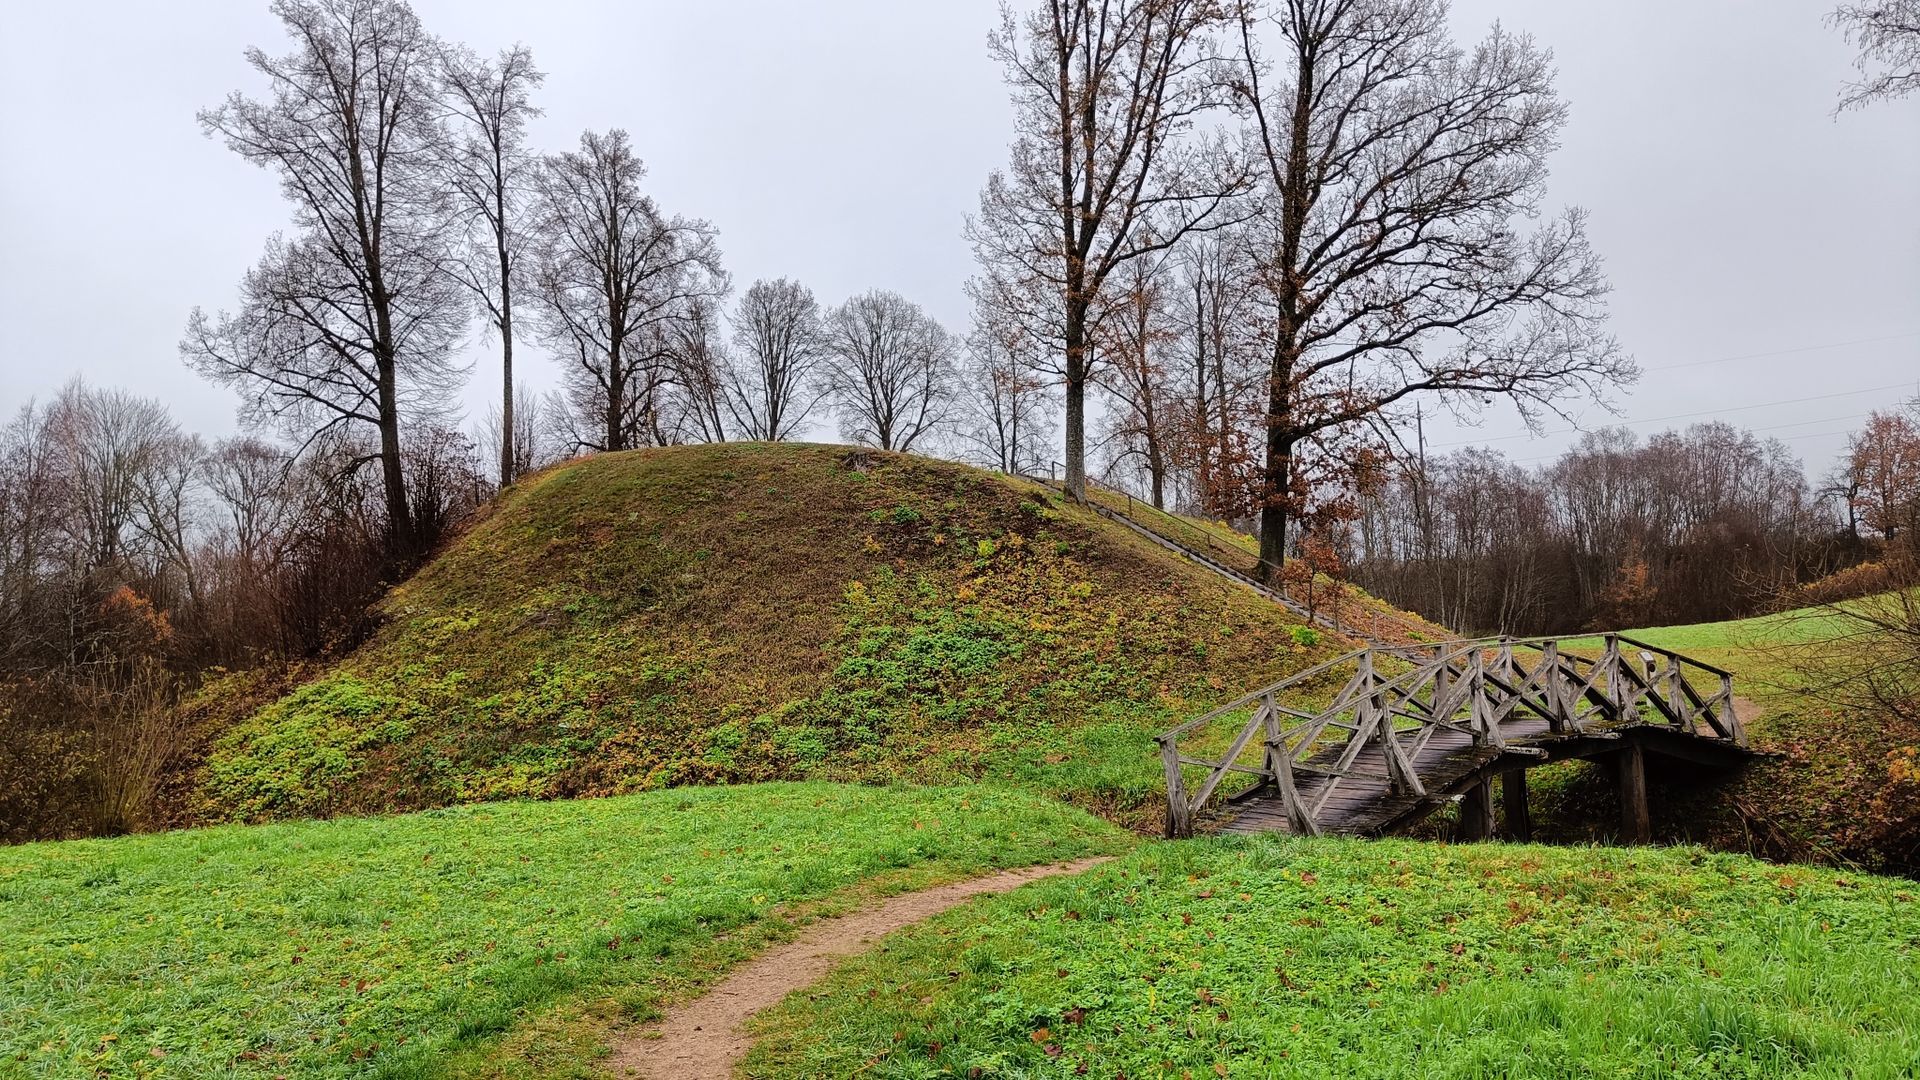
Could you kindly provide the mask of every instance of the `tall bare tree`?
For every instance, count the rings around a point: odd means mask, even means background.
[[[1261,367],[1257,335],[1249,332],[1255,322],[1256,290],[1244,246],[1229,234],[1213,234],[1185,245],[1177,257],[1178,283],[1171,301],[1175,340],[1169,347],[1176,360],[1180,414],[1175,419],[1174,460],[1189,476],[1194,509],[1211,519],[1247,517],[1251,455],[1247,417],[1263,412],[1256,369]]]
[[[829,393],[840,416],[843,435],[853,441],[905,452],[945,420],[952,401],[955,344],[950,334],[918,305],[893,292],[876,290],[852,298],[831,311],[824,321],[826,347],[823,368]]]
[[[1844,87],[1839,107],[1843,110],[1881,100],[1897,99],[1920,89],[1920,0],[1868,0],[1868,2],[1840,4],[1829,16],[1829,22],[1841,29],[1849,43],[1860,49],[1855,65],[1862,75],[1861,81]]]
[[[525,146],[525,123],[541,113],[531,102],[531,93],[545,78],[534,66],[530,50],[518,45],[487,61],[464,47],[446,48],[441,63],[443,94],[452,122],[446,157],[449,184],[454,196],[454,213],[467,232],[467,256],[450,264],[458,280],[472,295],[483,317],[499,338],[502,358],[502,393],[498,416],[499,482],[503,487],[512,483],[519,467],[515,426],[517,407],[513,368],[515,288],[523,274],[524,227],[520,217],[535,161]]]
[[[1106,448],[1114,464],[1146,475],[1151,504],[1164,509],[1173,459],[1174,391],[1169,381],[1168,352],[1175,334],[1170,322],[1170,283],[1166,259],[1138,259],[1127,264],[1112,279],[1096,322],[1095,345],[1106,360],[1095,379],[1115,407],[1108,410]]]
[[[1023,356],[1020,350],[1036,348],[1031,338],[1003,318],[1001,313],[987,305],[976,305],[973,328],[966,342],[966,355],[960,366],[955,437],[964,455],[1006,473],[1045,473],[1050,461],[1048,448],[1055,431],[1054,408],[1045,382],[1036,372],[1031,356]]]
[[[267,80],[268,96],[255,100],[236,92],[222,106],[200,113],[201,126],[248,160],[277,173],[294,213],[295,233],[270,240],[264,258],[242,281],[239,309],[210,318],[196,308],[181,351],[204,374],[242,390],[250,419],[276,421],[308,442],[343,428],[371,430],[381,471],[392,551],[403,560],[418,554],[402,463],[402,416],[411,408],[436,403],[462,373],[450,356],[465,323],[461,291],[446,272],[452,255],[441,184],[437,44],[400,0],[276,0],[272,8],[294,40],[294,51],[279,58],[251,48],[246,59]]]
[[[811,291],[795,281],[784,279],[755,281],[740,300],[732,317],[734,347],[724,372],[728,410],[736,431],[749,440],[781,441],[795,434],[822,396],[817,371],[827,351],[817,303]]]
[[[726,371],[729,363],[725,344],[721,337],[720,303],[718,297],[697,297],[688,305],[686,316],[671,325],[669,345],[674,384],[683,406],[687,438],[701,442],[724,442],[729,436]]]
[[[1065,384],[1065,485],[1072,497],[1084,500],[1085,392],[1094,368],[1089,319],[1116,268],[1174,245],[1187,233],[1217,223],[1242,177],[1189,141],[1196,118],[1216,103],[1207,37],[1219,24],[1219,7],[1210,0],[1046,0],[1023,17],[1004,5],[1000,27],[989,36],[989,49],[1004,70],[1017,118],[1008,169],[992,173],[966,231],[985,270],[975,294],[1020,318],[1028,333],[1048,347],[1047,369]]]
[[[1514,402],[1530,420],[1568,394],[1598,394],[1638,374],[1604,329],[1607,284],[1575,208],[1525,233],[1520,226],[1538,214],[1545,190],[1546,160],[1568,115],[1552,86],[1551,57],[1527,39],[1496,30],[1469,52],[1450,41],[1445,0],[1276,0],[1262,7],[1243,0],[1238,13],[1241,67],[1232,86],[1262,173],[1261,212],[1254,229],[1264,305],[1268,388],[1260,529],[1263,566],[1278,568],[1285,553],[1289,515],[1303,509],[1304,486],[1295,453],[1305,443],[1357,423],[1391,421],[1393,408],[1419,395],[1438,395],[1457,408],[1473,408],[1498,396]]]
[[[571,400],[587,421],[579,438],[588,448],[609,451],[628,449],[650,441],[661,403],[657,393],[666,381],[671,325],[689,317],[694,304],[726,293],[716,230],[705,221],[666,216],[639,187],[646,170],[621,129],[603,134],[584,132],[578,151],[546,157],[537,177],[534,205],[534,290],[544,337],[569,360],[568,381]]]

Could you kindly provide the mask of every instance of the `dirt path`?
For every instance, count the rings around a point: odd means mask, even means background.
[[[744,1027],[753,1015],[779,1002],[789,993],[820,980],[839,960],[865,951],[875,939],[938,914],[979,895],[1005,893],[1027,883],[1049,877],[1079,873],[1108,859],[1092,859],[1012,870],[892,897],[873,907],[816,923],[791,942],[770,949],[735,970],[706,994],[671,1009],[662,1021],[616,1045],[608,1064],[612,1076],[660,1080],[726,1080],[751,1046]]]

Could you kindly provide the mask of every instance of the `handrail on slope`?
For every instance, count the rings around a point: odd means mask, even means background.
[[[1150,506],[1127,492],[1087,476],[1089,488],[1127,501],[1125,511],[1090,499],[1088,506],[1097,513],[1126,526],[1182,554],[1216,574],[1231,579],[1281,605],[1298,616],[1322,627],[1359,640],[1381,644],[1378,636],[1325,610],[1311,607],[1289,596],[1283,586],[1277,586],[1236,568],[1213,553],[1221,553],[1239,558],[1255,557],[1257,569],[1274,565],[1239,547],[1219,540],[1210,532],[1175,514],[1153,507],[1153,525],[1144,519],[1141,510]],[[1208,550],[1201,550],[1168,533],[1159,523],[1170,523],[1185,531],[1184,535],[1198,535]],[[1048,476],[1022,472],[1014,474],[1050,486],[1060,483],[1056,477],[1059,462],[1050,462]]]
[[[1255,788],[1277,791],[1292,832],[1318,835],[1328,802],[1369,747],[1379,748],[1393,794],[1428,797],[1417,760],[1435,734],[1444,730],[1467,734],[1474,749],[1527,757],[1545,757],[1540,747],[1511,744],[1501,726],[1520,713],[1547,721],[1546,739],[1585,736],[1615,738],[1614,729],[1653,724],[1745,748],[1748,739],[1733,707],[1732,676],[1724,670],[1623,635],[1607,634],[1597,658],[1565,650],[1563,638],[1487,638],[1356,649],[1237,698],[1157,736],[1168,786],[1167,835],[1185,837],[1230,774],[1252,775]],[[1252,712],[1220,753],[1210,756],[1194,744],[1205,741],[1213,724],[1252,706]],[[1350,668],[1353,672],[1325,705],[1305,709],[1292,702],[1330,673]],[[1719,684],[1707,693],[1697,688],[1690,672]],[[1206,770],[1189,790],[1186,769]],[[1258,764],[1241,760],[1258,741]]]

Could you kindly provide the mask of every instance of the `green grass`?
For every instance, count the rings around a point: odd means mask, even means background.
[[[213,738],[192,808],[202,821],[250,821],[406,810],[486,799],[618,794],[684,785],[798,779],[1016,782],[1135,825],[1158,819],[1161,775],[1151,736],[1209,707],[1337,652],[1339,642],[1295,640],[1298,618],[1036,484],[934,460],[830,446],[731,444],[599,455],[523,481],[466,535],[383,602],[384,626],[356,651],[270,706],[237,711]]]
[[[1046,882],[938,919],[841,968],[811,994],[792,997],[757,1023],[762,1041],[745,1071],[764,1080],[821,1076],[1150,1077],[1905,1077],[1920,1069],[1920,915],[1911,882],[1780,866],[1694,849],[1578,850],[1498,845],[1451,847],[1400,841],[1328,841],[1262,837],[1157,844],[1073,879]]]
[[[0,850],[0,1075],[28,1077],[445,1077],[450,1053],[485,1075],[494,1073],[500,1034],[597,995],[612,995],[623,1015],[640,1015],[787,928],[807,906],[847,900],[858,886],[900,889],[986,870],[1120,850],[1128,840],[1118,829],[1053,802],[983,787],[955,790],[784,784],[745,788],[707,788],[598,800],[483,804],[401,817],[219,828],[109,840],[38,844]]]
[[[1624,635],[1746,676],[1758,693],[1787,688],[1794,681],[1779,663],[1782,648],[1833,639],[1846,631],[1841,619],[1821,608],[1807,608],[1730,621],[1625,630]],[[1563,645],[1570,650],[1598,651],[1602,644],[1598,636],[1571,640]]]

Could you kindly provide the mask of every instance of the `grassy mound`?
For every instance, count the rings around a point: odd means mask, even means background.
[[[198,783],[201,820],[245,820],[399,810],[492,798],[606,795],[682,784],[797,779],[1006,780],[1139,822],[1158,816],[1159,768],[1148,736],[1215,702],[1327,656],[1341,645],[1302,628],[1285,611],[1032,483],[953,464],[842,447],[737,443],[602,455],[531,478],[502,499],[483,522],[384,602],[385,626],[343,663],[230,728],[214,744]]]
[[[1401,841],[1304,841],[1265,837],[1152,845],[1077,878],[1048,881],[947,916],[895,938],[759,1019],[762,1041],[746,1071],[764,1079],[830,1076],[1135,1077],[1886,1077],[1909,1076],[1920,1054],[1920,911],[1912,883],[1774,865],[1693,849],[1592,851],[1498,845],[1450,847]]]
[[[606,800],[490,804],[393,818],[228,827],[120,839],[40,844],[0,849],[0,1075],[15,1076],[442,1077],[459,1073],[447,1056],[497,1043],[493,1036],[547,1005],[596,993],[615,996],[625,1014],[641,1013],[775,936],[809,903],[842,901],[861,883],[899,889],[985,870],[1115,850],[1128,840],[1118,829],[1052,801],[980,787],[948,790],[789,784],[663,792]]]

